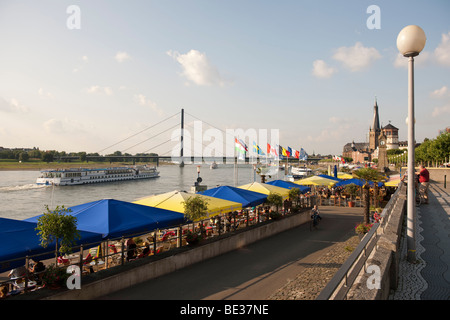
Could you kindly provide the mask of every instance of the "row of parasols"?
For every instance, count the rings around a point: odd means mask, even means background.
[[[183,191],[172,191],[139,199],[133,202],[128,202],[112,199],[104,199],[70,207],[70,214],[77,217],[77,227],[80,231],[81,237],[77,244],[89,243],[140,233],[144,234],[150,230],[162,229],[185,223],[184,208],[183,203],[194,194]],[[311,190],[310,186],[334,186],[352,183],[359,184],[363,182],[350,179],[345,180],[328,176],[314,176],[293,182],[276,180],[265,183],[254,182],[237,187],[221,186],[195,194],[208,202],[207,216],[209,217],[260,205],[265,202],[269,194],[276,193],[282,196],[283,200],[289,197],[289,190],[297,187],[303,195]],[[40,240],[35,228],[40,215],[23,220],[18,220],[6,218],[0,218],[0,262],[7,260],[48,251],[40,246]],[[6,266],[0,265],[1,272]],[[51,243],[48,248],[53,248]]]

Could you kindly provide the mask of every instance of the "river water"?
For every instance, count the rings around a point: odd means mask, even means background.
[[[184,169],[174,165],[163,165],[158,167],[160,177],[153,179],[104,183],[74,186],[39,186],[35,184],[36,180],[40,173],[39,171],[0,171],[0,217],[22,220],[41,214],[45,211],[45,204],[52,209],[58,205],[68,207],[102,199],[113,199],[130,202],[143,197],[175,190],[184,190],[189,192],[191,187],[197,179],[197,165],[185,165]],[[252,165],[239,164],[237,171],[237,180],[236,182],[234,165],[222,164],[216,169],[210,169],[208,165],[201,165],[200,176],[203,180],[201,185],[206,185],[209,189],[221,185],[237,186],[249,183],[260,179],[258,175],[255,176]]]

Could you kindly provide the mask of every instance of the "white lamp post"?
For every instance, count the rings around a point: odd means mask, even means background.
[[[408,119],[415,119],[414,114],[414,57],[418,55],[424,48],[426,41],[426,36],[424,32],[419,26],[413,25],[409,25],[401,30],[397,38],[397,48],[402,55],[409,58],[408,73]],[[414,220],[415,214],[415,173],[414,171],[415,157],[414,153],[415,149],[415,121],[408,121],[408,164],[407,168],[408,180],[407,189],[408,187],[407,204],[407,260],[413,263],[416,259],[415,232]]]

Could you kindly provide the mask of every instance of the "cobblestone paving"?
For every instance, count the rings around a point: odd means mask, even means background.
[[[401,256],[399,266],[399,280],[397,290],[389,295],[389,300],[420,300],[420,295],[427,289],[428,285],[422,276],[421,271],[425,266],[426,264],[422,257],[425,250],[422,244],[423,238],[422,234],[423,228],[422,228],[420,208],[417,208],[417,213],[415,221],[416,231],[416,263],[411,263],[407,261],[407,248],[405,235],[403,234],[400,248]]]
[[[449,201],[450,199],[449,194],[441,185],[435,184],[431,184],[430,190],[433,194],[430,198],[430,205],[422,205],[417,208],[416,223],[416,255],[417,263],[409,263],[406,259],[406,241],[404,236],[402,243],[402,254],[399,269],[399,283],[397,288],[389,297],[390,300],[450,300],[450,274],[449,270],[450,262],[450,246],[449,233],[450,225],[449,221],[450,213]]]
[[[450,300],[450,222],[450,195],[441,185],[433,185],[430,190],[436,198],[429,204],[418,207],[415,221],[416,225],[416,263],[407,262],[406,236],[404,234],[400,245],[401,255],[399,269],[398,288],[390,293],[389,300]],[[350,247],[355,249],[359,242],[359,238],[355,236],[342,243],[338,243],[330,247],[316,262],[305,267],[305,271],[269,297],[269,300],[314,300],[350,255],[351,251],[344,249]],[[444,210],[438,212],[436,206]]]
[[[300,274],[294,279],[278,290],[267,299],[270,300],[314,300],[328,283],[351,254],[351,250],[356,248],[360,241],[358,236],[352,236],[347,241],[334,244],[320,257],[315,261],[317,262],[305,266],[305,271]]]

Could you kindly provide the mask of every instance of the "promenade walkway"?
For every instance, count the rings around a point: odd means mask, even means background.
[[[443,183],[431,183],[429,190],[429,205],[422,205],[417,208],[416,225],[416,250],[417,263],[413,264],[406,261],[406,239],[403,238],[402,245],[402,259],[400,263],[399,278],[399,284],[397,290],[391,294],[390,300],[450,300],[450,191],[450,187],[444,188]]]
[[[336,243],[343,242],[354,235],[354,228],[357,223],[362,221],[363,208],[334,207],[329,206],[320,208],[323,219],[317,230],[310,231],[309,224],[305,224],[242,248],[182,269],[169,274],[111,294],[100,298],[101,300],[114,299],[126,300],[131,299],[168,300],[266,300],[300,274],[304,273],[317,263]],[[309,283],[310,287],[321,285],[318,280],[317,283]],[[327,266],[337,270],[339,266]],[[319,264],[325,269],[325,264]]]

